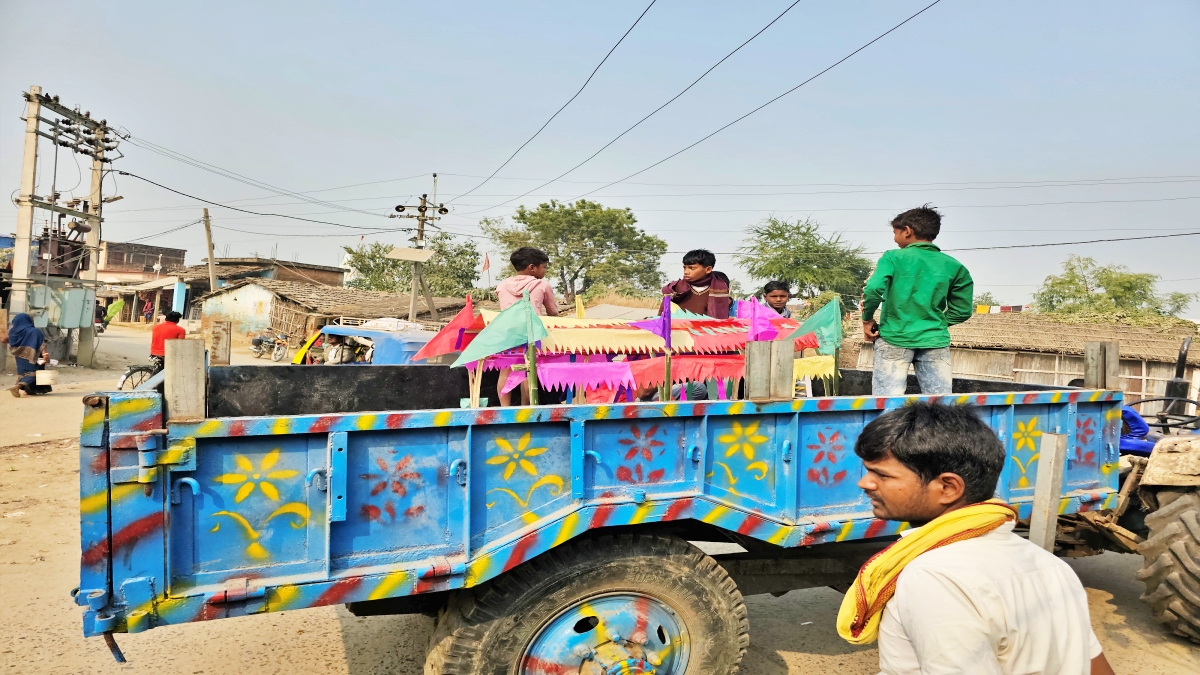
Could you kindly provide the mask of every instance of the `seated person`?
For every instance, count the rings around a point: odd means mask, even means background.
[[[663,295],[672,295],[672,302],[688,312],[721,319],[729,318],[732,300],[729,294],[729,279],[724,273],[714,271],[716,260],[715,254],[703,249],[688,251],[683,258],[683,277],[663,287]]]
[[[783,318],[792,318],[792,314],[787,305],[791,298],[790,287],[786,282],[780,281],[770,281],[763,287],[763,299],[767,305],[773,309]]]

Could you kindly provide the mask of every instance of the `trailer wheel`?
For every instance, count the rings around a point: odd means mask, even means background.
[[[1136,576],[1146,584],[1146,591],[1140,598],[1151,606],[1153,616],[1176,634],[1200,643],[1200,493],[1190,492],[1178,497],[1162,508],[1147,516],[1145,521],[1150,533],[1150,537],[1137,548],[1144,557],[1144,566]]]
[[[735,583],[714,560],[681,539],[659,534],[604,535],[567,543],[480,586],[457,593],[439,616],[425,664],[425,675],[539,675],[563,672],[597,675],[608,673],[654,673],[658,675],[688,675],[736,673],[749,642],[747,611]]]

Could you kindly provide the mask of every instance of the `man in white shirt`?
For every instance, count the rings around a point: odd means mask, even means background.
[[[978,674],[1113,675],[1090,625],[1087,597],[1080,581],[1065,562],[1013,533],[1012,515],[993,515],[1009,506],[991,499],[1008,454],[1001,443],[971,408],[918,402],[884,414],[865,427],[854,448],[867,470],[859,485],[870,499],[876,518],[910,522],[916,529],[883,554],[867,584],[873,589],[867,602],[861,600],[854,625],[859,632],[868,617],[883,602],[882,617],[876,625],[881,672],[885,675]],[[851,595],[864,592],[863,580],[873,562],[867,562]],[[992,513],[962,525],[968,513]],[[986,527],[977,527],[980,518],[993,518]],[[849,638],[839,616],[839,632]],[[923,540],[928,542],[914,549],[912,542]],[[847,597],[844,614],[855,598]],[[901,558],[895,549],[908,548]]]

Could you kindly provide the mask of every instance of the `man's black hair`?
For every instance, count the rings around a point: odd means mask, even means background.
[[[940,234],[941,220],[941,214],[931,205],[927,203],[920,207],[903,212],[894,218],[891,222],[891,226],[896,229],[911,227],[917,240],[932,241]]]
[[[182,317],[182,313],[175,311],[171,311],[166,314],[164,318],[166,322],[177,323]]]
[[[510,261],[514,268],[519,272],[524,270],[530,266],[538,266],[549,262],[549,258],[547,254],[539,249],[531,247],[521,247],[514,251],[510,257]]]
[[[695,264],[704,267],[713,267],[716,263],[716,256],[711,252],[704,249],[696,249],[686,253],[683,258],[683,265],[691,265]]]
[[[995,433],[977,416],[977,409],[971,406],[953,406],[924,402],[916,402],[880,415],[864,428],[855,445],[855,453],[864,461],[879,461],[890,455],[921,478],[927,484],[943,473],[955,473],[963,479],[965,486],[965,499],[971,504],[985,501],[994,495],[998,479],[1006,461],[1007,452]]]
[[[766,283],[763,288],[763,292],[764,296],[769,293],[775,291],[785,291],[791,294],[790,288],[789,284],[783,281],[774,280]]]

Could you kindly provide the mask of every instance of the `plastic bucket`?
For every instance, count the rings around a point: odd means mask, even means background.
[[[35,374],[35,381],[37,385],[42,386],[55,385],[57,382],[57,371],[49,370],[38,370]]]

